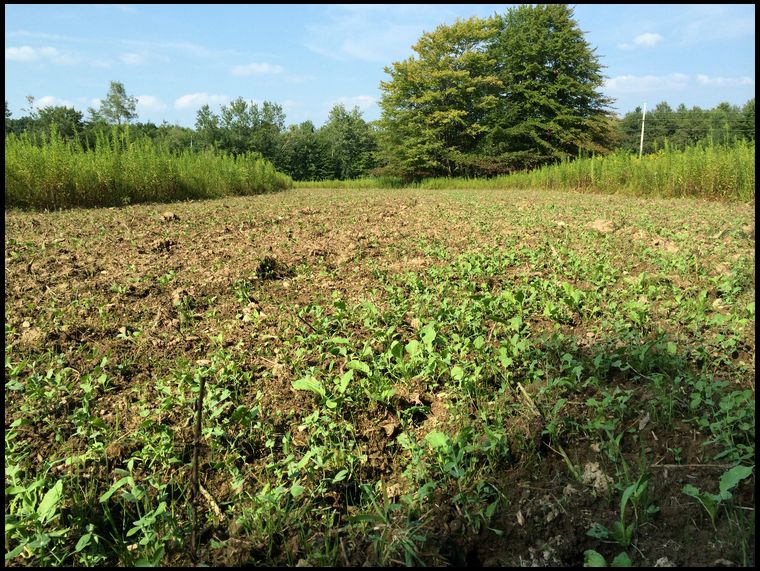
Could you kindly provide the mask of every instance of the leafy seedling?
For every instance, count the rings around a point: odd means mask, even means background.
[[[733,497],[731,491],[738,483],[752,474],[754,466],[743,466],[739,465],[732,468],[724,473],[721,477],[719,483],[719,494],[715,494],[708,492],[702,492],[696,487],[690,484],[685,485],[682,491],[687,495],[696,499],[703,507],[710,517],[714,529],[717,529],[715,522],[719,506],[723,502]]]

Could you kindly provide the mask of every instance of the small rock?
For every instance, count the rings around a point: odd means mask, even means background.
[[[721,298],[717,298],[712,302],[712,307],[717,310],[723,309],[723,308],[727,306],[725,304]]]
[[[654,567],[676,567],[675,563],[671,562],[667,557],[662,557],[656,560]]]
[[[601,494],[605,494],[608,490],[609,487],[614,481],[601,470],[598,463],[594,462],[592,463],[587,463],[584,467],[584,471],[582,478],[584,483],[593,487],[595,491]]]
[[[598,219],[591,223],[587,225],[588,228],[596,231],[603,234],[608,234],[616,231],[614,225],[610,220]]]
[[[567,484],[563,490],[563,496],[568,497],[569,497],[578,493],[578,492],[571,484]]]
[[[170,211],[166,211],[161,214],[161,220],[165,222],[175,221],[179,221],[180,220],[179,216],[175,213]]]

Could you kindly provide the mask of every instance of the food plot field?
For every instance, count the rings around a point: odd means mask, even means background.
[[[207,565],[601,565],[754,565],[755,355],[754,206],[690,200],[665,200],[550,192],[296,189],[281,194],[186,203],[35,213],[5,211],[5,381],[6,565],[187,565],[196,559]],[[204,382],[200,444],[195,445],[195,405]],[[193,454],[198,454],[199,495],[194,499]]]

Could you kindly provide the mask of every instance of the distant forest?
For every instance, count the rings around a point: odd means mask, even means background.
[[[128,129],[130,138],[148,137],[164,148],[177,151],[185,149],[200,151],[212,148],[235,154],[254,150],[274,163],[277,169],[297,180],[353,179],[382,171],[377,122],[365,122],[358,107],[348,112],[342,104],[333,108],[326,123],[318,128],[310,121],[284,127],[285,116],[278,104],[264,102],[268,113],[240,99],[223,110],[224,122],[207,109],[199,111],[199,119],[194,129],[166,123],[130,122]],[[740,106],[723,103],[712,109],[688,108],[682,104],[674,110],[666,101],[647,111],[643,152],[648,154],[668,147],[682,149],[694,143],[730,144],[738,140],[755,141],[755,98]],[[51,126],[55,125],[59,133],[69,140],[76,141],[85,149],[94,147],[98,132],[105,133],[116,127],[103,120],[85,119],[81,112],[68,107],[46,107],[17,118],[12,117],[6,103],[5,133],[26,133],[41,140],[49,134]],[[635,153],[639,150],[642,110],[638,108],[615,120],[617,141],[611,150],[624,149]],[[234,105],[237,109],[237,117],[230,112]]]

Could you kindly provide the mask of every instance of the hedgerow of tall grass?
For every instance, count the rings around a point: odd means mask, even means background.
[[[667,147],[641,158],[626,151],[618,151],[608,155],[570,160],[531,171],[516,173],[490,178],[428,178],[416,183],[409,183],[404,186],[425,189],[525,189],[569,190],[657,197],[695,197],[719,200],[755,201],[755,142],[740,141],[730,145],[714,145],[702,143],[678,151]],[[300,187],[327,188],[397,188],[401,183],[398,178],[382,177],[357,179],[353,181],[322,181],[296,183]]]
[[[701,143],[682,150],[671,150],[667,146],[655,153],[641,157],[622,151],[603,156],[572,160],[524,173],[517,173],[496,178],[489,182],[497,187],[512,188],[564,189],[606,193],[622,193],[643,196],[670,197],[695,197],[720,200],[753,201],[755,192],[755,142],[740,141],[732,145],[713,145]]]
[[[26,209],[53,209],[75,207],[116,206],[130,203],[165,202],[189,199],[215,198],[230,195],[249,195],[283,190],[293,187],[290,177],[275,170],[272,164],[255,153],[233,156],[209,151],[201,153],[186,151],[175,153],[159,148],[149,139],[129,140],[128,132],[115,130],[109,135],[99,135],[94,150],[85,152],[74,142],[65,140],[52,128],[50,136],[38,143],[25,134],[5,136],[5,206]]]

